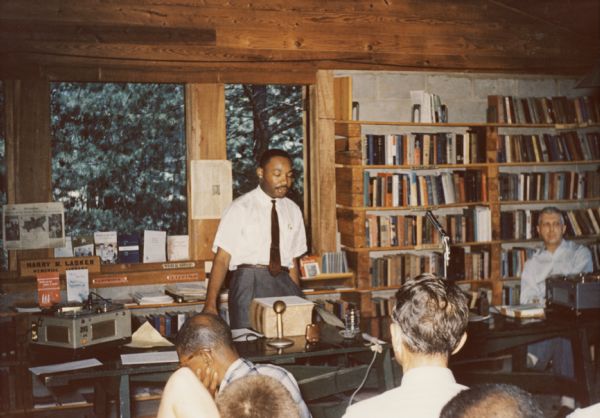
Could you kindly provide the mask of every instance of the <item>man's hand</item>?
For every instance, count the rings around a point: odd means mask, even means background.
[[[206,388],[212,397],[215,398],[216,393],[219,382],[218,379],[218,375],[217,371],[212,369],[209,365],[207,368],[202,368],[199,372],[198,377],[201,382]]]

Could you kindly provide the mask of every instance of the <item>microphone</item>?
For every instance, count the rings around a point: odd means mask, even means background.
[[[273,306],[273,309],[276,314],[277,334],[277,338],[274,338],[267,341],[268,345],[279,349],[287,347],[293,345],[293,341],[283,337],[283,322],[282,317],[283,313],[286,309],[286,305],[284,301],[280,300],[276,300]]]

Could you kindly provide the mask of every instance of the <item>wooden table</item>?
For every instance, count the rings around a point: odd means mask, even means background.
[[[235,342],[236,348],[241,356],[257,363],[266,363],[277,364],[289,370],[296,378],[304,398],[315,417],[331,414],[331,409],[340,409],[332,414],[341,416],[346,406],[336,402],[336,406],[318,401],[329,396],[355,389],[363,379],[367,370],[367,365],[373,357],[372,351],[361,339],[345,340],[338,333],[336,329],[326,328],[321,333],[321,342],[314,344],[306,344],[304,337],[293,337],[294,345],[280,350],[269,347],[264,338],[253,341]],[[178,367],[177,363],[134,365],[127,366],[114,359],[103,359],[103,366],[91,369],[44,375],[40,377],[48,387],[55,387],[71,384],[75,382],[93,382],[95,389],[95,410],[98,417],[107,416],[106,404],[107,394],[111,389],[117,394],[120,418],[127,418],[131,417],[131,400],[130,385],[132,381],[142,380],[163,381]],[[393,387],[391,351],[389,345],[383,344],[382,353],[377,355],[366,385],[384,391]]]
[[[514,384],[534,393],[550,393],[572,395],[584,406],[600,401],[594,389],[594,379],[595,369],[590,352],[590,342],[594,341],[597,347],[600,342],[600,315],[596,312],[577,318],[559,312],[547,312],[547,318],[542,320],[521,320],[494,314],[489,321],[469,323],[467,343],[461,352],[451,358],[450,366],[453,370],[459,382],[468,385],[493,382]],[[554,337],[562,337],[571,340],[574,358],[575,379],[571,379],[554,375],[548,372],[535,372],[525,368],[526,351],[527,345]],[[482,364],[491,358],[505,353],[512,357],[512,370],[493,371],[479,369],[478,364]]]

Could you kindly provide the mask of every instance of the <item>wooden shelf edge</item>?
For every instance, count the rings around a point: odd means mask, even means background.
[[[377,207],[365,206],[355,207],[343,205],[336,205],[336,208],[351,211],[386,211],[409,210],[413,211],[418,210],[424,211],[431,210],[472,206],[490,206],[491,202],[485,202],[481,201],[479,202],[467,202],[455,203],[439,205],[433,205],[419,206]]]
[[[437,123],[415,122],[387,121],[346,120],[335,120],[336,124],[376,126],[396,126],[419,127],[483,127],[506,128],[546,128],[559,130],[572,129],[580,129],[600,127],[600,124],[594,123],[585,123],[581,124],[577,123],[565,124],[548,123],[540,124],[526,124],[521,123],[517,124],[486,122],[459,122]]]
[[[503,201],[501,200],[499,201],[500,205],[520,205],[527,204],[525,205],[546,204],[574,204],[572,203],[580,204],[589,201],[600,201],[600,197],[594,197],[590,198],[585,198],[582,200],[565,199],[557,200],[527,200],[521,201],[517,200]]]
[[[350,272],[345,273],[322,273],[316,276],[312,277],[304,278],[305,277],[300,278],[301,283],[310,283],[311,281],[332,280],[338,280],[352,278],[354,277],[354,273]]]
[[[374,252],[397,251],[428,251],[437,250],[442,251],[441,243],[440,245],[432,245],[414,246],[392,247],[351,247],[342,245],[343,249],[348,251],[359,252]],[[452,246],[486,246],[501,243],[504,241],[496,240],[492,240],[494,241],[476,242],[454,243],[449,244]]]

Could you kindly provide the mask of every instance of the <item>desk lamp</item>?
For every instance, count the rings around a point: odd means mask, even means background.
[[[280,348],[284,348],[293,345],[293,341],[289,339],[283,338],[283,325],[282,316],[286,308],[285,302],[281,300],[277,300],[273,305],[273,309],[276,315],[277,331],[277,337],[269,340],[267,342],[268,345],[273,347]]]

